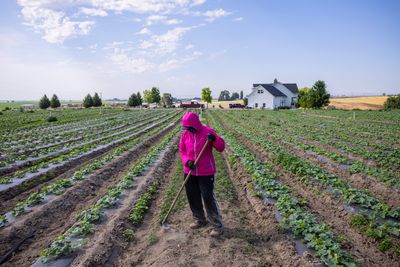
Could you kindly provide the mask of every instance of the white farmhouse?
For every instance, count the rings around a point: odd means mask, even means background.
[[[248,102],[248,107],[255,108],[266,108],[271,109],[281,107],[286,107],[293,108],[298,99],[298,95],[299,91],[296,83],[280,83],[275,78],[274,83],[266,84],[253,84],[252,92],[247,96]]]

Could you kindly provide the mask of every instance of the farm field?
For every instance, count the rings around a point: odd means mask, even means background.
[[[387,100],[388,96],[367,96],[365,97],[356,97],[336,98],[332,98],[330,101],[330,106],[334,106],[338,109],[346,109],[344,110],[354,109],[369,110],[367,109],[376,110],[382,109],[385,101]]]
[[[221,237],[214,239],[209,237],[210,227],[192,231],[189,227],[192,220],[186,197],[183,193],[168,221],[170,229],[164,231],[160,224],[183,180],[183,170],[177,147],[181,131],[180,120],[185,111],[173,109],[138,110],[102,108],[51,111],[51,116],[58,117],[57,121],[47,122],[49,111],[22,112],[18,111],[4,111],[0,119],[0,266],[360,266],[400,266],[400,133],[400,111],[288,110],[275,111],[261,110],[211,110],[199,113],[203,122],[214,128],[226,140],[227,148],[223,154],[215,153],[218,172],[215,185],[217,198],[220,203],[225,230]]]

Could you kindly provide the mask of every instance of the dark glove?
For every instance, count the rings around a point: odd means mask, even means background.
[[[189,160],[188,162],[187,160],[186,166],[192,170],[196,169],[197,165],[197,163],[196,165],[193,161]]]
[[[216,136],[214,134],[210,133],[208,133],[207,137],[208,141],[213,142],[216,140]]]

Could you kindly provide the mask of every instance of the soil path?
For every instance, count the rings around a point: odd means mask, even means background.
[[[211,228],[207,227],[194,230],[190,229],[189,225],[192,221],[191,212],[186,202],[183,208],[171,214],[168,220],[171,229],[165,230],[157,223],[152,223],[159,219],[160,207],[163,201],[166,188],[160,190],[160,195],[157,199],[147,215],[142,226],[136,231],[136,242],[127,247],[110,265],[115,266],[312,266],[315,259],[306,252],[302,257],[297,254],[294,244],[279,227],[275,220],[273,208],[264,204],[257,198],[253,196],[246,186],[250,183],[243,173],[237,172],[234,176],[224,164],[223,170],[219,169],[219,173],[232,174],[227,175],[226,180],[220,182],[233,184],[230,188],[226,187],[228,197],[220,196],[219,201],[225,227],[223,235],[218,238],[211,238],[209,234]],[[216,179],[217,187],[219,181],[217,175]]]
[[[55,198],[50,202],[37,208],[22,219],[5,228],[0,231],[0,254],[2,257],[12,251],[13,252],[8,261],[4,263],[4,266],[28,266],[36,260],[40,251],[49,245],[57,236],[61,234],[75,222],[76,218],[80,211],[96,202],[99,198],[105,194],[110,186],[114,185],[125,172],[135,163],[139,156],[146,153],[151,145],[157,143],[169,131],[174,127],[170,127],[136,145],[133,149],[125,153],[111,162],[110,164],[97,171],[79,184],[69,189],[62,195]]]

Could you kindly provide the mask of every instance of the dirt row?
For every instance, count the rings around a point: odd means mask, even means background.
[[[263,131],[254,129],[257,134],[266,140],[277,144],[284,148],[284,150],[290,153],[317,165],[329,172],[350,182],[355,188],[367,190],[374,194],[375,197],[392,207],[398,207],[400,204],[400,191],[393,188],[383,183],[379,182],[364,174],[356,173],[358,174],[353,174],[347,169],[340,167],[340,164],[335,163],[329,159],[315,153],[309,153],[301,149],[290,143],[283,140],[273,138]],[[234,121],[244,127],[247,127],[239,121]],[[320,143],[313,142],[313,145],[319,146]],[[329,150],[327,150],[333,152],[335,151]]]
[[[128,243],[119,238],[117,245],[107,262],[96,262],[97,265],[114,266],[312,266],[317,261],[309,254],[298,256],[294,244],[280,228],[274,218],[274,208],[266,205],[254,195],[249,186],[250,180],[242,171],[242,166],[235,165],[233,169],[223,166],[223,170],[219,169],[216,177],[218,184],[218,173],[222,171],[226,171],[234,185],[233,199],[219,199],[225,230],[221,237],[214,239],[209,236],[210,227],[193,230],[188,227],[192,220],[191,212],[187,204],[181,209],[172,214],[168,221],[171,226],[168,230],[164,230],[157,222],[160,216],[160,208],[163,203],[171,172],[164,179],[158,194],[142,225],[135,232],[135,242]],[[181,164],[177,158],[173,165],[168,169],[173,170],[174,164]]]
[[[349,224],[352,214],[343,208],[344,203],[337,199],[324,188],[314,184],[306,184],[298,177],[280,167],[275,165],[273,170],[279,174],[279,181],[289,187],[295,196],[306,199],[308,210],[316,216],[320,222],[323,222],[330,226],[336,236],[344,236],[346,237],[342,244],[344,248],[348,250],[363,266],[399,266],[398,261],[390,254],[381,252],[377,249],[377,245],[374,240],[363,235]],[[272,155],[270,152],[263,149],[258,145],[242,135],[235,133],[238,140],[250,150],[261,161],[271,162]],[[226,124],[223,126],[233,132],[235,129],[230,129]]]
[[[118,147],[119,144],[114,144],[93,152],[89,154],[67,162],[61,166],[53,168],[44,174],[34,176],[20,184],[14,186],[0,192],[0,213],[2,213],[9,210],[9,208],[15,206],[16,203],[24,199],[32,192],[37,191],[39,187],[60,179],[66,178],[71,176],[75,171],[101,157],[106,153]],[[142,132],[139,131],[136,137],[141,136],[152,129],[148,129],[148,131]],[[158,125],[151,128],[160,127]]]
[[[33,263],[36,259],[40,251],[48,246],[58,236],[71,227],[80,211],[93,204],[106,193],[109,187],[117,183],[130,167],[136,162],[139,157],[147,152],[151,146],[159,142],[165,134],[174,127],[172,126],[145,140],[111,162],[106,166],[98,170],[84,180],[67,190],[63,195],[56,197],[46,204],[36,207],[29,213],[8,226],[0,230],[0,259],[6,257],[8,261],[3,266],[27,266]]]

